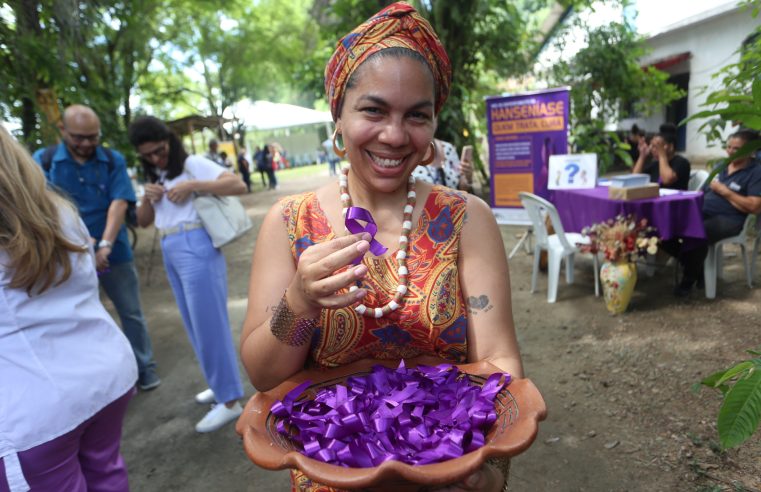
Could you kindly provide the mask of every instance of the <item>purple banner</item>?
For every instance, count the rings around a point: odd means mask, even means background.
[[[489,146],[489,161],[491,181],[491,207],[499,209],[522,208],[517,193],[524,191],[547,197],[548,165],[550,155],[568,153],[568,137],[569,88],[557,88],[544,91],[510,96],[489,97],[486,101],[487,123]],[[500,220],[498,216],[498,222],[507,223],[511,221]]]

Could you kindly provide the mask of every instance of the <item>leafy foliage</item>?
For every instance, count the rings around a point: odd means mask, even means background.
[[[728,123],[739,123],[751,129],[761,130],[761,24],[749,38],[749,42],[740,49],[739,61],[721,69],[712,77],[721,79],[721,89],[708,94],[704,105],[711,108],[692,115],[680,124],[696,119],[711,118],[700,126],[699,131],[703,132],[709,141],[723,140],[722,132]],[[724,396],[717,420],[717,426],[721,443],[725,449],[740,445],[756,431],[761,420],[761,351],[757,349],[748,351],[754,358],[739,363],[725,370],[714,373],[703,380],[701,384],[719,390]],[[708,177],[709,182],[731,162],[748,155],[761,148],[761,141],[747,143],[733,155],[719,161]],[[746,8],[752,9],[752,16],[757,17],[761,8],[761,0],[746,1]]]
[[[422,14],[429,20],[447,49],[453,68],[453,84],[448,101],[439,116],[439,126],[437,136],[452,143],[458,148],[466,144],[478,149],[482,137],[486,133],[484,113],[484,97],[494,94],[497,80],[523,74],[528,70],[531,54],[536,43],[534,35],[535,31],[529,21],[529,14],[544,4],[538,1],[534,6],[524,2],[496,2],[485,0],[466,2],[454,2],[434,1],[429,4],[422,2],[418,6]],[[485,171],[479,157],[480,151],[473,154],[476,166],[485,181]]]
[[[0,92],[0,118],[16,118],[22,121],[22,137],[30,147],[46,144],[57,138],[54,126],[60,108],[76,102],[90,105],[100,115],[105,141],[129,153],[125,130],[135,111],[148,112],[167,119],[194,113],[220,115],[233,103],[245,97],[298,100],[299,93],[290,77],[314,43],[316,30],[307,15],[310,0],[244,2],[240,0],[151,0],[76,2],[69,0],[15,0],[7,3],[0,16],[0,85],[9,89]]]
[[[338,39],[359,23],[392,1],[388,0],[261,0],[254,2],[242,0],[100,0],[96,2],[75,2],[71,0],[11,0],[0,7],[0,94],[0,118],[21,120],[23,138],[31,148],[56,140],[56,110],[74,102],[91,105],[101,117],[105,141],[129,153],[124,130],[135,112],[147,112],[168,120],[192,113],[228,116],[233,104],[244,97],[324,106],[323,69]],[[451,98],[439,118],[438,136],[459,146],[469,143],[477,145],[485,131],[483,97],[492,94],[501,79],[524,72],[537,43],[530,14],[549,5],[549,0],[534,0],[449,2],[444,0],[411,1],[432,22],[453,61],[455,76]],[[563,3],[583,3],[587,0],[569,0]],[[475,164],[484,173],[480,160]],[[48,94],[47,103],[39,95]]]
[[[315,36],[309,36],[307,25],[307,0],[297,0],[285,3],[267,0],[252,6],[247,2],[235,1],[227,2],[224,10],[209,9],[203,2],[189,2],[185,9],[174,11],[167,27],[169,34],[168,48],[184,55],[165,60],[169,64],[193,73],[210,114],[219,117],[233,104],[245,97],[275,99],[289,98],[290,75],[303,58],[306,51],[314,41]]]
[[[153,49],[147,42],[157,28],[156,13],[166,4],[151,0],[86,2],[72,2],[64,0],[17,0],[8,3],[9,7],[0,24],[0,83],[10,88],[0,96],[0,114],[3,118],[16,117],[22,121],[23,138],[29,146],[46,144],[56,137],[53,127],[58,115],[58,107],[78,102],[95,107],[100,116],[104,132],[116,146],[124,146],[125,140],[123,129],[131,117],[132,89],[151,61]]]
[[[761,24],[747,39],[746,43],[738,50],[740,56],[738,62],[724,67],[712,76],[716,79],[720,79],[719,89],[708,94],[703,106],[709,108],[691,116],[680,123],[683,125],[692,120],[708,118],[701,125],[698,130],[704,134],[709,142],[722,142],[724,137],[723,133],[728,123],[738,124],[761,132]],[[751,154],[761,147],[761,141],[749,142],[731,156],[717,160],[707,182],[709,182],[733,161]],[[750,9],[753,16],[758,17],[761,7],[761,0],[753,0],[745,2],[745,8]]]
[[[761,420],[761,356],[761,352],[754,350],[747,351],[756,357],[739,363],[729,368],[710,375],[700,383],[706,386],[717,389],[723,394],[723,402],[719,411],[717,422],[717,426],[722,447],[726,449],[738,446],[748,439],[756,430]]]
[[[557,85],[567,85],[571,87],[571,110],[570,141],[576,152],[597,153],[600,173],[604,173],[614,162],[615,157],[631,166],[631,158],[627,152],[629,146],[614,133],[605,131],[606,124],[620,120],[622,106],[627,103],[633,103],[635,111],[644,115],[650,114],[652,109],[666,104],[685,95],[675,86],[667,82],[668,74],[651,67],[641,69],[639,60],[648,53],[644,41],[628,23],[613,23],[590,30],[587,34],[587,44],[571,60],[557,62],[549,71],[548,77]],[[582,28],[578,19],[568,25],[567,30]],[[566,43],[567,33],[558,40],[561,47]]]

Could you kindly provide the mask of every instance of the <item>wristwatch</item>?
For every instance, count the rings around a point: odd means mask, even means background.
[[[107,248],[112,249],[113,247],[113,243],[110,241],[103,239],[98,243],[98,249],[103,248]]]

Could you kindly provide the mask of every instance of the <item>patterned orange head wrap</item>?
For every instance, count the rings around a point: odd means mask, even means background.
[[[372,54],[386,48],[399,47],[410,49],[422,55],[427,61],[432,71],[437,89],[435,108],[437,115],[448,96],[452,77],[450,61],[443,46],[427,20],[420,16],[414,8],[405,2],[397,2],[385,8],[359,26],[340,40],[325,69],[325,88],[334,121],[339,117],[338,111],[345,92],[347,82],[356,69]]]

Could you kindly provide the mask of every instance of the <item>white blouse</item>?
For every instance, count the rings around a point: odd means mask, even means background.
[[[87,229],[75,211],[65,208],[62,212],[63,233],[75,244],[91,245],[86,253],[69,253],[72,269],[70,277],[63,283],[52,287],[40,294],[29,296],[25,290],[10,287],[13,272],[6,268],[10,258],[0,249],[0,456],[3,460],[9,487],[12,492],[28,490],[16,454],[56,438],[72,430],[134,387],[137,377],[136,361],[128,341],[100,302],[93,250]]]
[[[460,161],[455,148],[451,143],[439,140],[437,140],[437,150],[443,148],[443,154],[441,167],[437,168],[432,165],[421,165],[416,167],[412,174],[416,179],[428,182],[432,184],[438,184],[446,186],[453,189],[458,189],[461,172]],[[440,168],[443,172],[443,177],[440,170]]]
[[[178,176],[170,180],[166,179],[166,171],[159,171],[159,181],[167,191],[182,182],[191,180],[210,181],[216,180],[227,170],[207,158],[197,155],[189,155],[184,163],[184,171]],[[192,197],[181,203],[174,203],[164,194],[160,200],[153,204],[155,215],[155,228],[164,229],[178,226],[179,224],[199,222],[200,219],[192,203]]]

